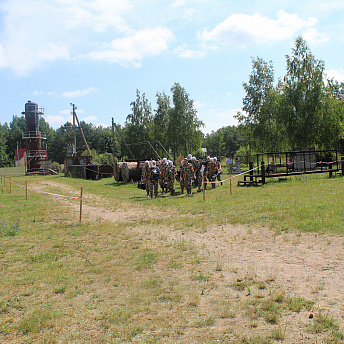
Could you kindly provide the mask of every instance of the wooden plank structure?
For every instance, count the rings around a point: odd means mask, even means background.
[[[253,167],[253,162],[249,162],[249,173],[244,175],[244,180],[239,181],[237,185],[245,186],[265,184],[267,178],[275,177],[282,178],[295,175],[322,173],[329,173],[329,177],[341,170],[343,175],[344,160],[343,156],[339,162],[338,158],[338,150],[323,151],[305,148],[307,149],[299,149],[287,152],[280,152],[258,153],[257,156],[257,168],[254,174]]]

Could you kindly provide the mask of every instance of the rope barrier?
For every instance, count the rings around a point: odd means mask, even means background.
[[[26,201],[27,199],[27,191],[28,189],[36,192],[39,193],[45,194],[58,197],[63,197],[65,198],[61,200],[64,201],[74,200],[76,199],[80,200],[80,221],[81,223],[82,215],[82,204],[83,196],[82,198],[83,189],[81,186],[81,195],[79,196],[70,196],[53,193],[40,190],[26,186],[23,186],[14,182],[10,179],[10,185],[13,184],[19,187],[24,188],[25,188],[26,192]],[[13,207],[18,205],[3,205],[5,206],[0,206],[1,207]]]
[[[64,200],[68,200],[75,199],[80,199],[80,197],[76,197],[64,195],[62,195],[54,193],[47,192],[40,190],[29,187],[26,188],[36,192],[60,197],[66,197],[68,198]],[[16,185],[22,188],[24,188],[26,187],[19,184],[15,183],[12,180],[11,183]]]
[[[218,181],[206,181],[205,184],[214,183],[221,183],[240,176],[248,173],[257,169],[261,167],[262,166],[257,166],[259,167],[256,167],[252,169],[248,170],[244,172],[242,172],[239,174],[233,175],[226,179]]]

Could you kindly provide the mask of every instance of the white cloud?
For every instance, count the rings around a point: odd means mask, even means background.
[[[170,6],[171,7],[181,7],[187,4],[186,0],[177,0],[173,2]]]
[[[329,39],[326,34],[322,34],[318,32],[315,28],[310,28],[303,34],[303,38],[308,42],[306,43],[314,44],[314,45],[322,43],[328,41]]]
[[[100,123],[96,125],[98,126],[96,127],[105,128],[111,127],[107,124]]]
[[[69,115],[71,112],[71,110],[69,109],[63,109],[65,110],[61,110],[60,113],[65,115]]]
[[[4,0],[0,6],[2,24],[0,34],[0,68],[10,68],[17,76],[29,75],[31,71],[42,67],[43,63],[63,59],[69,59],[80,54],[76,51],[81,48],[86,49],[91,45],[90,40],[93,33],[105,32],[111,27],[120,32],[126,32],[129,28],[122,16],[126,11],[132,8],[129,0],[90,0],[86,1],[80,0],[37,0],[33,1],[21,0]]]
[[[123,64],[128,64],[136,67],[140,66],[141,61],[144,57],[156,55],[160,54],[168,48],[168,42],[174,38],[174,37],[171,31],[164,27],[157,27],[159,28],[140,30],[127,37],[113,40],[106,50],[93,52],[87,55],[90,57],[97,60],[105,60],[111,62]]]
[[[186,9],[183,14],[183,18],[189,18],[193,17],[196,12],[196,10],[191,8],[187,9]]]
[[[33,96],[38,96],[43,94],[43,92],[41,91],[34,90],[32,93]]]
[[[204,31],[198,36],[205,42],[213,41],[222,44],[245,46],[253,43],[258,44],[274,42],[292,38],[300,29],[312,27],[316,24],[316,18],[301,19],[297,14],[290,14],[280,10],[277,15],[277,19],[270,19],[259,14],[249,15],[241,13],[231,15],[224,21],[218,25],[211,31]]]
[[[65,109],[58,112],[61,114],[64,115],[71,115],[72,113],[72,109]],[[84,112],[84,110],[80,109],[81,110],[77,109],[77,114],[83,114]],[[71,117],[72,119],[72,116]]]
[[[56,125],[60,125],[64,124],[64,117],[55,115],[45,115],[45,119],[51,126],[56,127]]]
[[[187,46],[183,45],[175,49],[174,52],[179,56],[183,58],[200,58],[205,56],[206,54],[206,52],[205,51],[197,50],[192,50],[185,47]]]
[[[98,90],[94,87],[89,87],[91,88],[81,90],[77,90],[73,91],[65,92],[62,93],[62,96],[68,98],[73,98],[77,97],[84,96],[92,92],[96,92]]]
[[[89,122],[96,121],[98,118],[95,116],[88,116],[84,118],[83,117],[83,121],[87,122],[85,123],[91,123]]]
[[[34,91],[26,93],[22,92],[19,94],[22,96],[29,96],[27,97],[35,96],[39,96],[43,95],[43,92],[42,91],[34,90]]]
[[[195,108],[199,111],[199,109],[203,108],[207,105],[206,104],[201,102],[201,101],[196,100],[195,102],[194,100],[194,104]]]
[[[340,69],[336,69],[326,70],[325,73],[328,79],[333,79],[339,82],[344,82],[344,71],[341,67]]]
[[[198,118],[204,122],[205,126],[202,130],[205,133],[211,133],[211,131],[215,131],[223,127],[231,125],[237,125],[238,123],[234,117],[240,109],[211,109],[207,111],[198,111]]]

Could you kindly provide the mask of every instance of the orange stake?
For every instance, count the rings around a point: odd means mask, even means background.
[[[83,187],[81,187],[80,202],[80,218],[79,222],[83,221],[82,220],[82,203],[83,191]]]

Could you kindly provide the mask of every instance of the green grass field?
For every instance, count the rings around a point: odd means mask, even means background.
[[[191,198],[181,194],[177,186],[175,197],[159,194],[158,199],[148,199],[144,191],[137,188],[136,183],[122,184],[110,179],[91,181],[54,176],[12,176],[10,185],[8,176],[0,182],[0,343],[260,343],[283,342],[290,331],[283,319],[302,313],[315,312],[314,325],[297,330],[312,338],[317,338],[324,343],[343,343],[344,337],[340,331],[338,320],[329,313],[314,309],[315,301],[290,296],[271,278],[262,278],[233,267],[224,271],[219,257],[215,269],[209,269],[207,257],[201,256],[195,243],[181,239],[172,242],[159,232],[163,225],[175,230],[206,232],[208,226],[232,224],[269,228],[277,233],[300,232],[327,233],[335,237],[344,233],[344,178],[339,176],[329,179],[327,175],[296,177],[282,181],[269,179],[266,185],[259,187],[237,187],[237,180],[232,181],[232,195],[228,181],[214,190],[207,189],[205,202],[202,193],[195,193]],[[134,208],[143,215],[140,221],[94,221],[85,216],[79,224],[79,200],[63,201],[54,196],[43,194],[32,189],[70,196],[78,197],[83,186],[83,206],[100,207],[110,212]],[[222,287],[222,274],[229,274],[233,280]],[[157,212],[157,218],[143,216],[147,210]],[[29,188],[27,202],[25,191],[26,182]]]

